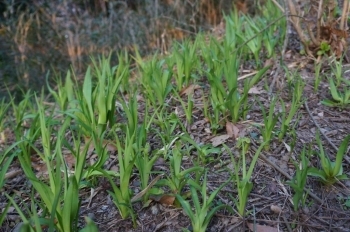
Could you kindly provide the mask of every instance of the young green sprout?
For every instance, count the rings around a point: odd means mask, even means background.
[[[331,161],[329,157],[325,154],[320,138],[319,134],[316,135],[316,140],[320,150],[319,149],[318,156],[320,157],[321,165],[321,169],[318,169],[314,167],[309,168],[308,173],[308,175],[319,177],[323,183],[327,185],[331,185],[338,181],[343,180],[347,180],[350,178],[345,174],[343,172],[343,162],[342,164],[343,158],[346,154],[348,147],[348,146],[350,139],[350,135],[346,136],[342,142],[337,152],[335,161]]]

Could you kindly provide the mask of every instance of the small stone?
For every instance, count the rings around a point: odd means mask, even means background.
[[[88,213],[88,217],[92,220],[95,218],[95,214],[93,213]]]
[[[280,214],[282,211],[281,207],[280,207],[276,205],[271,205],[270,209],[272,209],[270,210],[276,214]]]
[[[159,212],[159,208],[155,205],[151,207],[151,211],[153,215],[157,215]]]

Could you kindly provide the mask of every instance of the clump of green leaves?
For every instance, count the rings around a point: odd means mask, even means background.
[[[318,90],[318,89],[321,79],[321,72],[322,62],[316,60],[314,65],[315,75],[314,90],[315,94]]]
[[[227,181],[214,191],[213,191],[208,198],[207,191],[207,169],[204,174],[203,183],[199,184],[192,180],[189,180],[188,182],[190,186],[191,199],[192,199],[194,207],[191,207],[190,203],[180,194],[176,194],[176,198],[181,204],[183,208],[185,213],[189,216],[192,226],[193,232],[205,232],[209,223],[214,215],[218,210],[226,208],[233,213],[232,208],[227,205],[219,204],[215,206],[214,203],[215,198],[221,189],[228,184],[230,180]],[[197,192],[199,191],[201,195],[201,202]]]
[[[171,57],[172,61],[176,64],[176,72],[175,76],[176,86],[177,91],[181,91],[183,87],[187,87],[190,83],[190,82],[193,78],[193,73],[194,69],[198,66],[198,57],[196,53],[197,51],[198,43],[199,39],[201,39],[199,36],[195,41],[194,43],[190,43],[190,40],[185,40],[182,44],[176,43],[173,49],[173,56]]]
[[[84,166],[79,163],[84,163],[86,157],[88,145],[81,156],[77,159],[77,163],[74,174],[68,170],[66,162],[62,150],[62,146],[67,143],[64,136],[71,122],[71,118],[67,117],[61,122],[53,116],[53,112],[44,108],[43,97],[40,98],[36,97],[37,107],[37,114],[26,115],[23,119],[31,120],[31,125],[18,144],[18,148],[15,152],[18,156],[22,168],[27,178],[31,180],[33,187],[40,197],[41,201],[36,202],[45,211],[40,216],[36,211],[36,206],[33,196],[32,205],[31,219],[29,221],[22,212],[21,217],[24,223],[22,227],[28,229],[32,226],[41,232],[41,226],[48,226],[50,230],[65,231],[76,231],[78,219],[79,207],[79,184],[81,180]],[[41,180],[34,172],[31,165],[31,149],[35,151],[39,158],[47,170],[48,179],[46,182]],[[36,139],[40,138],[43,149],[39,149],[35,144]],[[9,195],[8,197],[13,205],[17,208],[18,212],[22,211],[15,205],[17,205]],[[57,134],[55,142],[51,138],[52,134]],[[57,132],[55,127],[61,123],[61,126]],[[18,127],[16,134],[20,132],[20,127]],[[47,220],[42,220],[46,217],[50,218]],[[30,224],[33,220],[34,225]]]
[[[261,133],[263,138],[263,141],[266,142],[265,145],[264,149],[267,150],[269,150],[270,142],[273,137],[274,133],[275,126],[278,120],[278,115],[275,115],[274,111],[277,100],[277,98],[273,98],[271,101],[269,111],[269,112],[267,115],[266,113],[263,105],[259,102],[261,110],[262,110],[264,122],[264,126],[260,128]]]
[[[320,56],[327,55],[329,52],[331,47],[330,46],[328,42],[326,41],[322,41],[320,45],[318,52],[317,50],[317,55]]]
[[[334,162],[330,160],[329,156],[326,155],[323,148],[322,144],[320,140],[319,134],[317,134],[316,138],[320,151],[317,153],[320,158],[321,162],[321,169],[318,169],[314,167],[309,168],[308,173],[308,175],[319,177],[323,183],[327,185],[331,185],[338,181],[342,180],[346,180],[349,179],[346,174],[343,173],[343,169],[342,164],[343,158],[347,151],[348,146],[350,139],[350,135],[346,136],[342,142],[340,146],[336,155],[336,159]]]
[[[294,80],[293,90],[292,95],[292,102],[289,109],[288,114],[285,104],[283,100],[280,101],[281,103],[282,110],[281,115],[281,128],[278,136],[280,141],[282,140],[290,127],[290,124],[293,118],[303,103],[302,97],[305,84],[305,83],[298,75]]]
[[[245,216],[245,209],[248,197],[253,187],[253,183],[250,180],[256,163],[261,151],[265,146],[266,142],[262,143],[255,153],[249,167],[248,172],[246,169],[246,160],[245,156],[248,151],[250,143],[250,139],[245,137],[239,138],[236,145],[241,149],[241,155],[237,163],[236,160],[233,156],[231,151],[225,144],[224,146],[231,156],[232,161],[234,170],[232,174],[233,176],[233,185],[237,188],[238,194],[238,198],[233,198],[238,211],[239,215],[243,217]]]
[[[293,199],[292,197],[293,203],[294,211],[298,211],[300,203],[304,206],[307,195],[307,194],[304,193],[304,189],[306,184],[308,171],[309,167],[308,168],[309,161],[307,156],[306,158],[306,153],[308,153],[309,155],[310,150],[306,151],[305,147],[304,147],[300,156],[300,163],[294,163],[296,170],[295,174],[292,180],[288,181],[287,180],[287,184],[291,186],[293,188],[294,192]]]
[[[326,99],[321,102],[323,104],[327,106],[334,107],[348,107],[350,103],[350,83],[343,79],[344,78],[341,79],[344,84],[343,91],[340,90],[340,87],[336,87],[333,78],[329,78],[329,82],[331,95],[333,99]]]
[[[197,175],[203,171],[203,168],[198,166],[193,167],[183,170],[181,170],[181,166],[183,158],[183,153],[185,152],[181,150],[181,145],[179,142],[175,142],[175,147],[171,150],[171,154],[169,155],[170,167],[170,175],[165,179],[158,181],[157,185],[168,186],[173,193],[181,193],[181,192],[185,185],[186,185],[191,173],[195,173]]]
[[[159,106],[164,104],[166,98],[171,91],[173,87],[171,83],[171,78],[173,74],[172,66],[168,65],[165,69],[166,64],[166,60],[164,59],[159,60],[159,59],[156,53],[149,61],[144,61],[136,48],[136,52],[135,61],[137,62],[139,71],[141,75],[140,80],[142,88],[147,99],[154,107]]]

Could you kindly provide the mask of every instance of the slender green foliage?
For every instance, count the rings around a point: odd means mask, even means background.
[[[263,105],[259,102],[262,112],[264,121],[264,127],[259,128],[262,135],[264,143],[265,141],[265,145],[264,149],[266,150],[269,150],[270,142],[272,139],[274,134],[275,126],[278,120],[278,115],[275,115],[274,109],[275,109],[277,98],[273,98],[270,103],[270,106],[268,114],[266,114],[265,110]]]
[[[280,132],[278,136],[280,141],[282,140],[287,132],[290,128],[290,125],[293,118],[303,103],[303,101],[302,97],[305,84],[305,83],[300,77],[296,77],[294,81],[294,85],[292,98],[292,102],[289,109],[287,111],[285,104],[283,100],[280,101],[282,109],[281,116],[281,127]]]
[[[308,161],[309,157],[310,149],[306,150],[305,145],[300,156],[300,163],[295,163],[296,172],[292,180],[288,181],[287,180],[287,184],[291,186],[293,188],[294,192],[293,199],[292,197],[293,203],[294,211],[298,211],[300,203],[301,203],[303,207],[305,205],[305,201],[307,194],[304,193],[304,189],[306,184],[308,171],[309,159]],[[307,155],[308,157],[305,156]]]
[[[220,190],[228,184],[230,180],[229,180],[224,183],[218,188],[212,192],[208,197],[207,192],[207,170],[205,170],[203,182],[199,184],[192,180],[189,180],[188,182],[190,186],[191,198],[193,202],[194,207],[192,208],[189,202],[184,199],[180,194],[176,194],[176,198],[181,204],[183,208],[185,213],[189,216],[192,226],[193,232],[203,232],[207,231],[207,227],[215,213],[219,210],[224,209],[228,209],[232,214],[233,212],[231,206],[221,204],[214,206],[214,199],[218,194]],[[201,203],[197,191],[199,191],[201,195],[202,202]]]
[[[233,199],[237,208],[238,212],[241,217],[245,217],[245,209],[249,194],[253,188],[253,184],[250,180],[256,163],[261,151],[265,146],[266,142],[262,143],[254,155],[247,172],[246,167],[246,161],[245,156],[248,151],[250,140],[249,138],[244,137],[239,139],[237,142],[240,149],[241,147],[241,155],[238,163],[233,156],[231,151],[225,144],[224,146],[230,155],[233,165],[234,172],[232,173],[233,177],[233,183],[235,188],[236,186],[238,193],[238,199],[234,198]],[[241,178],[240,175],[240,169],[241,171]]]
[[[344,108],[349,106],[350,102],[350,83],[345,80],[342,78],[341,77],[339,81],[340,81],[344,83],[343,91],[340,90],[340,87],[336,87],[333,78],[329,78],[329,82],[331,95],[333,99],[324,99],[322,102],[324,105],[332,107],[340,107]]]
[[[319,134],[316,135],[316,140],[320,150],[319,149],[318,156],[320,157],[321,165],[321,169],[318,169],[314,167],[309,168],[308,173],[308,175],[319,177],[323,183],[327,185],[331,185],[338,181],[342,180],[346,180],[349,179],[347,175],[343,173],[343,166],[342,168],[343,163],[342,163],[344,155],[346,155],[347,150],[350,139],[350,135],[346,136],[342,142],[340,146],[336,155],[336,159],[333,163],[330,159],[325,153],[320,139]]]
[[[175,146],[174,147],[171,151],[171,155],[169,156],[170,166],[170,175],[165,179],[158,181],[158,185],[164,186],[168,186],[174,194],[175,193],[181,194],[182,190],[187,183],[190,174],[193,173],[201,173],[203,170],[203,168],[198,166],[189,168],[190,169],[181,170],[181,166],[183,158],[183,151],[181,150],[181,146],[179,142],[175,142]]]

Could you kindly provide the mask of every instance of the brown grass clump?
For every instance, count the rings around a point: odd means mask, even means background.
[[[344,5],[338,5],[338,0],[312,0],[308,1],[290,0],[286,0],[290,13],[289,18],[297,33],[304,47],[306,53],[311,57],[323,55],[324,53],[333,54],[337,57],[340,58],[347,49],[348,26],[347,21],[349,13],[349,1],[344,1]],[[338,9],[342,9],[341,15],[339,17],[335,17]]]
[[[185,37],[193,35],[203,30],[209,30],[222,20],[222,12],[232,10],[232,1],[226,0],[197,0],[193,1],[161,0],[132,1],[70,0],[61,2],[33,0],[27,5],[10,5],[3,8],[12,10],[5,10],[2,15],[4,16],[0,21],[1,26],[0,39],[0,56],[3,82],[13,90],[17,85],[24,89],[32,88],[38,90],[45,84],[45,77],[50,69],[51,76],[64,74],[70,66],[78,78],[82,78],[83,73],[90,61],[90,56],[106,55],[113,51],[113,62],[117,62],[117,53],[126,49],[131,52],[136,44],[142,54],[168,49],[169,45],[173,39],[181,40]],[[0,88],[6,92],[5,84]]]

